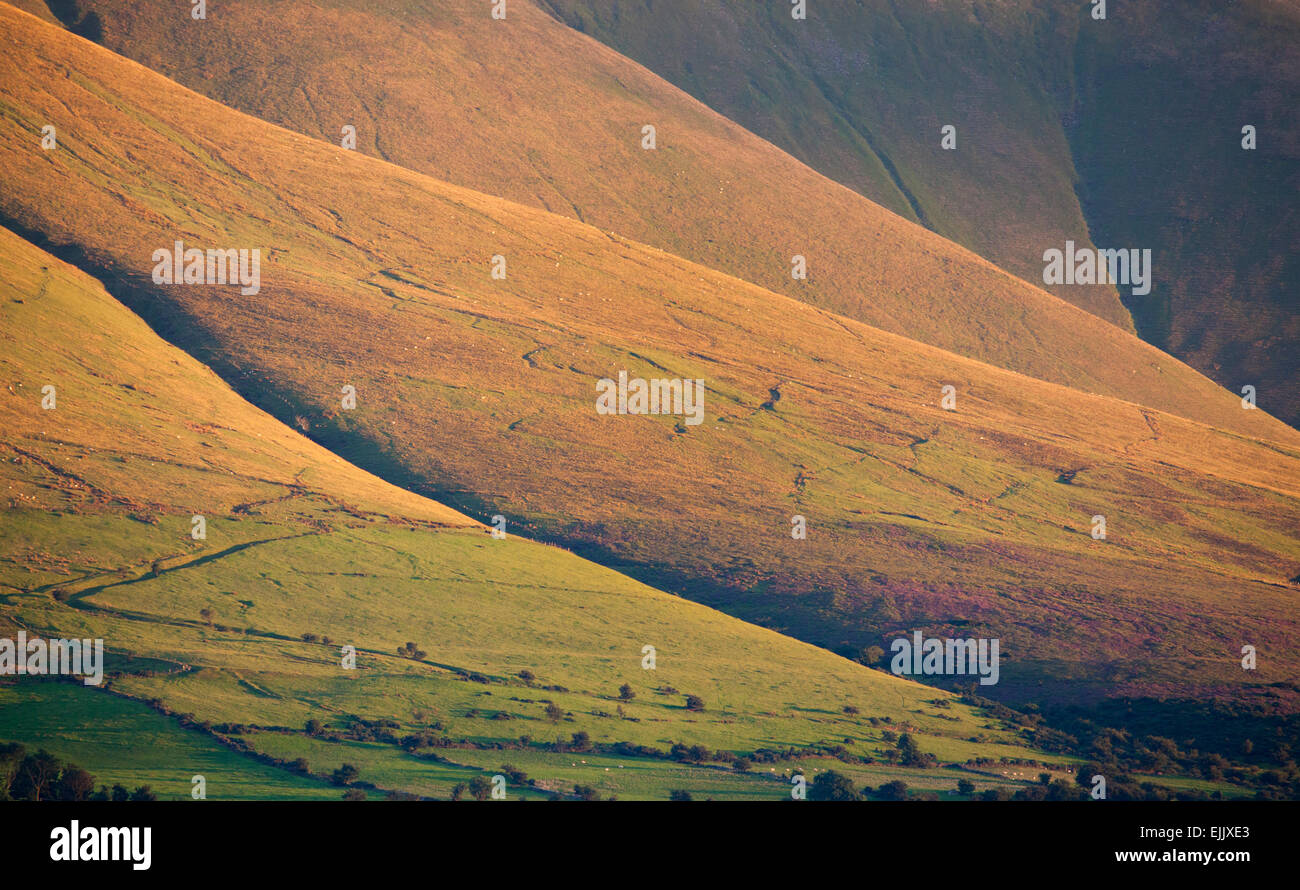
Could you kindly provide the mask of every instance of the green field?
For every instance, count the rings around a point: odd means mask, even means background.
[[[147,784],[161,800],[192,799],[193,776],[204,776],[207,800],[338,799],[340,792],[323,780],[301,777],[235,752],[200,733],[179,727],[175,720],[160,715],[142,703],[72,683],[45,681],[0,684],[0,741],[21,743],[31,752],[43,749],[90,772],[99,784],[110,786],[119,783],[130,789]]]

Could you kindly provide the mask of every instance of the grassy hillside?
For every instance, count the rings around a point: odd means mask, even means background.
[[[614,48],[838,182],[972,250],[1030,282],[1042,285],[1042,251],[1070,239],[1089,245],[1091,233],[1075,192],[1077,180],[1053,91],[1069,74],[1070,31],[1044,3],[948,1],[917,3],[872,0],[810,4],[806,20],[793,20],[789,4],[680,0],[665,4],[642,0],[540,0],[560,20]],[[1132,325],[1112,286],[1056,287],[1055,294],[1132,331]],[[956,127],[956,150],[941,148],[941,128]],[[1072,4],[1081,16],[1087,4]]]
[[[1217,428],[1139,405],[1049,384],[943,352],[804,305],[590,226],[449,185],[234,114],[100,49],[19,14],[2,12],[20,50],[3,56],[4,213],[103,275],[112,289],[251,398],[352,461],[484,519],[502,513],[513,530],[560,541],[663,587],[826,646],[866,647],[918,628],[1001,638],[1004,697],[1088,699],[1109,693],[1265,697],[1289,708],[1294,671],[1300,436],[1144,345],[1132,347],[1150,361],[1104,369],[1123,378],[1159,377],[1169,398],[1219,422]],[[253,297],[222,286],[153,286],[150,253],[178,238],[192,245],[263,246],[263,290]],[[705,379],[706,423],[693,428],[672,417],[600,417],[593,382],[625,369],[635,375]],[[65,147],[50,153],[24,143],[46,118],[61,121]],[[330,564],[305,538],[262,548],[262,560],[286,550]],[[1254,674],[1241,671],[1239,649],[1247,641],[1269,655]],[[151,594],[183,612],[193,606],[162,577]],[[104,591],[123,610],[139,609],[134,585]],[[341,386],[357,386],[357,410],[339,410]],[[957,387],[958,411],[939,408],[942,386]],[[808,540],[791,540],[791,516],[807,517]],[[494,253],[510,260],[505,281],[488,274]],[[1092,516],[1107,516],[1108,539],[1091,538]],[[400,612],[388,608],[394,638],[402,640]]]
[[[897,193],[869,193],[883,208],[813,170],[610,49],[565,27],[532,1],[513,2],[504,22],[490,18],[490,5],[476,0],[386,0],[364,3],[249,2],[229,5],[199,24],[172,3],[88,0],[77,7],[101,17],[101,43],[220,102],[338,146],[343,125],[355,125],[358,150],[456,184],[584,221],[794,297],[909,337],[1060,383],[1081,384],[1098,374],[1078,337],[1109,339],[1102,326],[907,221],[917,219]],[[1064,193],[1066,213],[1026,225],[1020,244],[1033,243],[1033,281],[1040,282],[1042,244],[1089,239],[1060,171],[1050,171],[1052,190],[1008,178],[1008,195],[979,216],[967,209],[960,236],[1000,230],[994,218],[1025,203],[1049,205]],[[1057,295],[1131,332],[1132,324],[1113,287],[1062,288]],[[676,14],[654,18],[653,27],[673,37],[684,28],[694,40],[714,31]],[[808,280],[791,279],[791,257],[808,259]],[[656,127],[657,150],[641,148],[643,125]],[[976,194],[952,193],[953,214]],[[1109,379],[1107,393],[1135,385],[1131,380]],[[765,37],[728,34],[746,48]],[[939,154],[937,124],[926,154]],[[985,241],[974,236],[963,243],[980,249]],[[968,165],[969,151],[950,161]]]
[[[1300,188],[1300,136],[1291,114],[1300,91],[1300,13],[1295,4],[1248,0],[1227,4],[1213,0],[1110,3],[1106,21],[1091,20],[1092,4],[1070,0],[935,0],[923,4],[885,0],[809,4],[807,21],[792,21],[786,4],[682,0],[543,0],[561,20],[615,48],[824,174],[966,246],[1030,281],[1041,281],[1043,250],[1071,237],[1079,243],[1152,248],[1157,266],[1153,293],[1125,301],[1142,337],[1188,362],[1234,391],[1254,384],[1272,412],[1295,425],[1300,419],[1300,364],[1295,307],[1300,289],[1294,246],[1300,235],[1293,197]],[[1098,294],[1085,304],[1063,287],[1055,292],[1111,319],[1120,318]],[[947,123],[957,127],[958,150],[941,151],[938,130]],[[1258,149],[1241,151],[1244,124],[1258,128]]]
[[[512,537],[500,541],[443,506],[394,488],[346,464],[247,404],[189,356],[166,344],[86,276],[0,229],[3,301],[0,305],[4,494],[7,500],[0,536],[3,632],[102,638],[109,653],[110,691],[10,677],[0,684],[0,738],[44,747],[97,773],[100,782],[148,783],[165,796],[187,796],[191,775],[206,775],[210,797],[340,795],[320,779],[349,761],[377,788],[444,797],[453,785],[516,758],[534,778],[570,792],[573,756],[539,747],[584,731],[594,744],[630,743],[665,752],[675,742],[737,753],[850,745],[853,759],[883,755],[885,730],[914,727],[923,749],[949,760],[1036,756],[949,695],[857,664],[646,587],[558,549]],[[649,757],[613,757],[639,777],[625,783],[604,775],[583,782],[628,797],[664,797],[674,788],[780,799],[786,788],[772,779]],[[408,750],[382,738],[422,733],[448,746]],[[256,757],[309,761],[310,777],[260,762]],[[358,649],[357,670],[341,669],[340,645]],[[189,536],[194,513],[207,517],[206,541]],[[645,644],[659,650],[655,670],[641,668]],[[43,385],[56,386],[56,408],[41,409]],[[418,659],[396,655],[407,640],[426,650]],[[184,716],[182,728],[139,705]],[[686,693],[703,697],[703,711],[685,709]],[[317,737],[302,732],[312,717],[325,725]],[[565,709],[555,721],[544,714],[549,701]],[[636,692],[629,702],[617,698],[623,682]]]
[[[1086,211],[1096,239],[1109,243],[1149,243],[1169,265],[1150,296],[1128,302],[1143,337],[1237,391],[1249,383],[1274,415],[1300,427],[1300,253],[1300,219],[1294,196],[1300,192],[1300,131],[1293,112],[1300,98],[1300,9],[1295,3],[1245,2],[1227,5],[1199,0],[1191,3],[1127,4],[1124,31],[1085,30],[1080,36],[1077,84],[1080,113],[1070,134]],[[1256,127],[1257,148],[1242,150],[1242,127]]]

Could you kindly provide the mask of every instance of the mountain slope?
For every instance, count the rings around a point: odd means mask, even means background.
[[[1216,429],[1150,408],[1037,381],[858,324],[586,225],[449,185],[284,131],[222,108],[106,51],[13,12],[6,22],[20,50],[3,58],[3,160],[13,174],[0,197],[4,214],[96,273],[167,336],[199,356],[249,397],[357,464],[484,518],[501,513],[510,523],[737,614],[827,645],[870,646],[919,628],[1001,638],[1006,661],[1000,695],[1083,697],[1124,692],[1273,695],[1266,683],[1293,681],[1299,435],[1260,411],[1249,411],[1170,360],[1112,370],[1133,377],[1151,368],[1191,386],[1198,409],[1258,437]],[[680,417],[607,417],[595,412],[595,381],[622,371],[643,377],[703,378],[707,392],[703,425],[685,425]],[[153,285],[151,255],[177,241],[208,247],[263,246],[260,293],[219,285]],[[64,147],[48,153],[22,141],[47,118],[61,121]],[[1245,677],[1238,664],[1241,639],[1275,654]],[[1108,517],[1109,538],[1098,542],[1088,533],[1094,515]],[[808,518],[808,540],[791,540],[793,515]],[[357,410],[340,410],[339,391],[356,386]],[[956,387],[958,411],[938,406],[944,385]],[[494,254],[509,259],[504,281],[489,275]]]
[[[1076,339],[1111,339],[1104,327],[855,194],[720,116],[631,61],[559,24],[529,1],[512,3],[505,21],[492,20],[489,6],[474,0],[390,0],[368,4],[240,3],[197,23],[172,4],[93,0],[79,5],[100,15],[103,44],[230,106],[337,145],[344,125],[355,125],[358,150],[460,185],[579,219],[885,329],[1059,383],[1085,385],[1099,373]],[[1058,295],[1131,332],[1133,325],[1112,286],[1062,288]],[[1065,219],[1041,231],[1051,243],[1088,242],[1087,227]],[[808,280],[791,278],[792,256],[807,257]],[[655,151],[641,148],[644,125],[657,127]],[[1104,384],[1111,393],[1133,382],[1111,379]]]
[[[359,146],[374,132],[391,160],[495,194],[579,216],[597,225],[890,331],[1050,381],[1142,403],[1198,420],[1250,432],[1233,399],[1140,341],[1006,275],[1003,271],[835,185],[613,53],[521,3],[506,22],[493,21],[482,7],[457,0],[450,4],[380,4],[377,12],[249,3],[196,25],[170,7],[103,8],[105,41],[232,103],[337,143],[337,122],[310,124],[303,112],[359,120]],[[640,149],[640,125],[652,118],[660,129],[660,149]],[[287,34],[298,42],[292,55],[260,43],[261,35]],[[809,280],[792,280],[790,257],[807,256]],[[537,192],[539,164],[565,196]],[[381,68],[349,68],[371,58],[382,59]],[[533,76],[540,69],[561,78],[558,82]],[[551,91],[571,97],[557,108]]]
[[[673,741],[743,752],[855,738],[863,754],[882,745],[872,720],[915,725],[924,748],[964,761],[979,748],[964,741],[983,721],[945,694],[859,665],[644,586],[558,549],[512,537],[498,541],[457,513],[358,471],[246,403],[193,359],[165,343],[90,278],[0,229],[0,316],[4,492],[8,502],[0,530],[0,623],[46,636],[102,637],[110,654],[111,690],[208,722],[299,728],[311,717],[342,731],[348,716],[396,722],[402,730],[447,736],[513,744],[524,732],[542,740],[585,730],[596,743],[626,742],[664,749]],[[439,763],[413,759],[395,747],[370,752],[369,780],[387,776],[381,787],[444,795],[453,782],[479,773],[453,744]],[[217,735],[278,756],[286,744],[314,745],[305,735],[260,734],[251,729]],[[36,712],[53,693],[33,681],[6,685],[5,701]],[[787,792],[766,777],[738,777],[720,793],[777,797]],[[243,796],[234,766],[208,763],[213,796]],[[523,750],[543,776],[571,756]],[[655,692],[670,685],[704,698],[706,711],[687,712],[680,696]],[[1028,754],[995,731],[984,748],[999,756]],[[330,758],[349,759],[344,740],[310,758],[319,771]],[[550,699],[573,713],[554,728],[541,713]],[[624,681],[638,692],[616,719],[612,701]],[[358,670],[341,670],[338,645],[358,649]],[[429,650],[416,661],[393,654],[408,639]],[[206,516],[206,540],[191,538],[191,515]],[[645,644],[658,649],[656,670],[641,669]],[[534,689],[514,675],[528,669],[551,689]],[[44,385],[56,387],[55,408],[40,407]],[[691,780],[664,764],[664,782]],[[664,798],[673,785],[661,784],[643,793]],[[862,717],[841,713],[845,703],[861,708]],[[806,707],[822,711],[816,722],[802,716]],[[116,714],[112,699],[93,708]],[[929,702],[945,701],[942,720]]]
[[[1292,346],[1299,338],[1300,269],[1294,247],[1300,236],[1294,196],[1300,189],[1300,132],[1291,113],[1300,96],[1300,7],[1265,0],[1111,3],[1106,21],[1092,20],[1092,4],[1062,0],[936,0],[924,4],[883,1],[810,4],[807,21],[794,22],[781,4],[680,0],[545,0],[560,19],[646,65],[668,80],[832,178],[954,240],[1032,282],[1042,281],[1042,252],[1068,238],[1105,247],[1150,247],[1156,264],[1152,293],[1124,300],[1142,336],[1234,390],[1253,384],[1273,414],[1300,424],[1300,355]],[[957,127],[957,150],[941,150],[938,132],[946,123]],[[1257,148],[1242,151],[1242,127],[1257,128]]]

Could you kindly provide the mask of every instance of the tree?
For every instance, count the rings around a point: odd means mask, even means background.
[[[50,796],[52,787],[60,772],[62,765],[58,759],[46,751],[42,750],[34,754],[27,755],[19,765],[13,784],[13,796],[17,799],[39,801]]]
[[[491,780],[485,776],[481,775],[476,775],[468,782],[468,791],[475,801],[485,801],[489,799],[492,788]]]
[[[111,800],[114,802],[127,802],[130,798],[130,794],[128,790],[119,783],[114,785],[111,791]]]
[[[587,752],[592,749],[589,734],[583,730],[572,734],[571,747],[573,751],[580,753]]]
[[[94,777],[87,771],[77,766],[69,765],[64,768],[56,786],[53,796],[60,800],[67,801],[83,801],[88,799],[94,788]]]
[[[344,786],[352,784],[359,776],[359,771],[356,766],[348,763],[344,763],[332,773],[331,782],[337,786]]]
[[[853,781],[848,777],[834,770],[827,770],[816,776],[809,787],[807,796],[809,800],[834,801],[850,801],[859,799],[859,793]]]
[[[397,648],[397,655],[415,660],[421,660],[428,654],[423,650],[421,650],[415,642],[408,642]]]
[[[896,746],[899,753],[899,761],[902,765],[909,766],[923,765],[927,759],[921,753],[913,737],[908,733],[903,733],[899,736]]]
[[[958,793],[965,795],[972,795],[975,791],[975,786],[973,782],[967,779],[962,779],[958,781],[957,786]]]
[[[546,705],[545,713],[548,720],[553,723],[557,723],[564,717],[565,713],[563,709],[554,702],[551,702]]]
[[[693,711],[701,711],[705,709],[705,703],[701,697],[694,695],[686,695],[686,709]]]
[[[450,793],[450,799],[453,801],[460,801],[467,789],[467,784],[463,783],[458,783],[453,786]]]
[[[579,800],[590,801],[599,800],[599,795],[593,787],[575,784],[574,789],[574,794]]]
[[[348,801],[363,801],[367,800],[367,796],[364,790],[357,788],[348,788],[343,794],[342,799]]]
[[[140,785],[131,793],[130,800],[132,801],[145,802],[157,800],[156,794],[151,789],[149,785]]]
[[[12,786],[18,769],[26,755],[26,751],[23,745],[16,743],[0,744],[0,800],[7,800],[11,799]]]
[[[669,798],[672,801],[692,801],[692,795],[686,790],[671,790]]]
[[[312,718],[305,722],[305,732],[311,736],[318,736],[323,730],[323,724],[317,718]]]
[[[734,770],[738,772],[748,772],[752,766],[752,762],[749,758],[741,757],[734,761],[733,766]]]
[[[903,782],[899,780],[895,780],[881,785],[877,792],[878,799],[889,801],[903,801],[907,800],[907,785]]]
[[[619,690],[619,698],[623,701],[630,701],[635,697],[635,693],[629,683],[624,683]]]

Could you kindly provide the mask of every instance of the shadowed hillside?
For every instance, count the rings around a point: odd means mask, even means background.
[[[103,764],[106,770],[151,766],[185,788],[200,756],[214,797],[248,796],[248,777],[268,773],[250,754],[290,761],[305,755],[318,778],[345,761],[364,764],[362,778],[382,789],[445,796],[452,784],[522,757],[538,780],[566,775],[572,757],[517,743],[525,733],[544,743],[582,731],[597,745],[627,743],[664,751],[674,742],[746,754],[762,747],[819,751],[823,741],[855,739],[855,755],[882,754],[880,723],[914,727],[923,748],[950,760],[1030,754],[944,693],[876,671],[654,590],[555,548],[512,537],[497,541],[461,515],[361,472],[244,402],[203,366],[162,340],[88,277],[0,228],[0,353],[4,520],[0,528],[0,627],[46,636],[101,637],[109,651],[111,692],[153,703],[236,751],[205,750],[181,728],[149,724],[161,747],[153,761],[138,754]],[[0,687],[1,740],[36,725],[41,745],[57,749],[60,736],[103,726],[101,745],[122,744],[106,727],[141,724],[138,706],[99,690],[11,680]],[[672,787],[705,788],[718,795],[778,799],[789,792],[769,774],[700,780],[673,761],[622,757],[638,778],[589,774],[583,780],[624,796],[665,798]],[[357,735],[365,720],[394,736],[428,734],[440,756]],[[464,738],[516,747],[483,764]],[[319,797],[329,786],[284,775],[272,780]],[[342,644],[357,647],[357,670],[340,668]],[[655,670],[641,669],[645,645],[658,649]],[[413,639],[427,652],[400,658],[397,649]],[[193,515],[206,518],[205,539],[191,537]],[[703,712],[683,708],[686,692],[703,697]],[[553,700],[568,713],[552,723],[543,710]],[[325,725],[315,737],[301,731],[312,717]],[[69,748],[87,763],[104,750]],[[42,407],[44,386],[55,388],[54,408]],[[512,795],[542,796],[543,787],[515,788]],[[623,682],[637,694],[618,704]],[[541,689],[515,675],[531,671]]]
[[[999,695],[1079,698],[1116,693],[1279,694],[1261,684],[1293,681],[1299,435],[1130,337],[1139,364],[1108,367],[1117,376],[1164,378],[1173,398],[1220,422],[1218,429],[1152,408],[1044,383],[870,328],[572,220],[462,189],[235,114],[66,33],[0,8],[17,49],[2,59],[4,214],[102,278],[165,335],[201,357],[243,393],[352,461],[485,519],[500,512],[513,530],[558,540],[665,587],[820,644],[866,646],[918,628],[1001,638],[1005,662]],[[687,426],[681,417],[599,416],[594,382],[623,370],[639,376],[704,379],[705,423]],[[261,291],[247,296],[225,285],[153,285],[151,254],[174,243],[263,249]],[[43,153],[35,136],[48,118],[60,123],[61,148]],[[1243,641],[1272,654],[1250,675],[1237,663]],[[341,387],[356,386],[357,409],[340,411]],[[792,515],[807,517],[808,540],[791,539]],[[939,408],[942,386],[955,386],[957,411]],[[508,260],[506,279],[491,278],[493,255]],[[1090,535],[1094,515],[1107,517],[1107,539]]]
[[[493,21],[481,5],[457,0],[437,5],[404,2],[358,10],[249,2],[197,23],[183,10],[149,2],[103,12],[106,43],[237,107],[337,144],[341,122],[358,121],[358,148],[471,188],[568,215],[892,332],[1073,388],[1119,397],[1242,431],[1263,430],[1232,409],[1238,401],[1138,341],[835,185],[642,69],[521,1],[505,22]],[[652,118],[659,130],[658,150],[641,149],[641,125]],[[791,257],[798,253],[808,260],[808,280],[791,279]],[[353,93],[368,88],[383,94],[372,102]],[[294,53],[279,51],[285,34],[296,41]],[[570,98],[559,106],[548,98],[558,92]],[[372,71],[365,59],[382,59]]]
[[[356,127],[356,149],[450,182],[585,221],[772,289],[906,336],[1061,383],[1080,383],[1074,328],[1095,332],[1096,325],[940,238],[932,237],[737,126],[633,62],[565,27],[527,0],[512,1],[505,21],[490,18],[490,4],[473,0],[383,0],[377,3],[329,5],[259,0],[226,6],[199,23],[170,2],[96,1],[81,4],[102,16],[104,45],[228,105],[338,146],[343,125]],[[1130,331],[1132,323],[1111,286],[1062,288],[1058,295]],[[1067,236],[1086,244],[1087,228],[1072,217],[1041,225],[1038,234],[1059,245]],[[808,280],[791,279],[794,255],[807,257]],[[656,127],[656,150],[642,149],[643,126]],[[907,205],[884,197],[885,208],[908,216]],[[1040,343],[1043,354],[1024,351],[1024,339]],[[978,219],[969,228],[990,228],[991,219]]]
[[[1235,391],[1253,384],[1264,406],[1293,425],[1300,421],[1299,276],[1295,248],[1300,232],[1294,197],[1300,190],[1300,132],[1292,113],[1300,100],[1300,6],[1266,0],[1111,0],[1105,21],[1092,20],[1092,4],[1070,0],[956,0],[809,3],[806,21],[793,21],[787,4],[688,0],[541,0],[564,22],[608,44],[839,182],[953,239],[1031,282],[1042,282],[1042,252],[1070,238],[1104,247],[1136,246],[1153,249],[1156,267],[1152,294],[1124,298],[1141,335]],[[957,149],[940,149],[940,127],[956,126]],[[1242,127],[1257,128],[1257,149],[1242,151]],[[1117,319],[1095,295],[1086,306],[1104,317]],[[1058,296],[1077,301],[1070,287],[1057,287]]]

